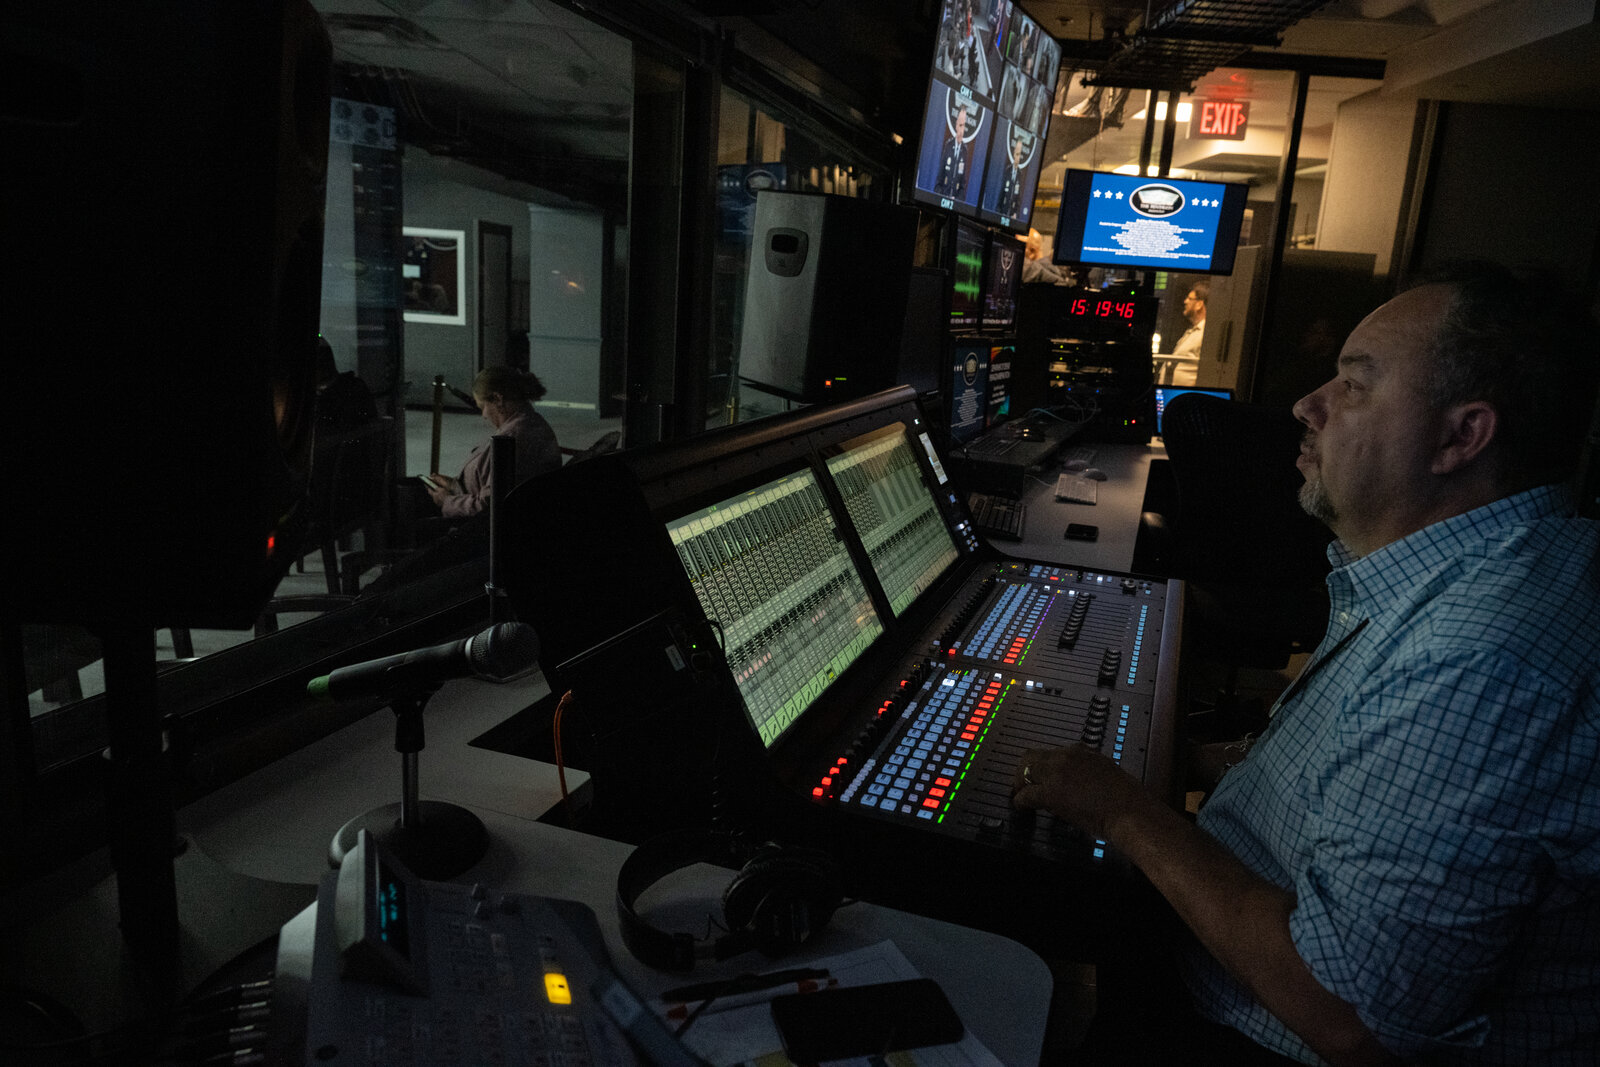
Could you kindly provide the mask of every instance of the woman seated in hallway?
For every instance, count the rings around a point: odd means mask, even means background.
[[[561,454],[553,429],[533,408],[532,403],[545,395],[546,389],[535,374],[507,365],[496,365],[483,369],[473,381],[473,400],[493,429],[493,436],[510,436],[516,441],[515,468],[517,483],[562,466]],[[429,495],[447,519],[472,516],[487,509],[491,491],[491,448],[488,439],[473,449],[460,474],[454,478],[435,473],[428,476],[438,487],[429,485]]]

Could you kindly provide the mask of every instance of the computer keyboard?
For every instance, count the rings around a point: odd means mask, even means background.
[[[1084,504],[1097,504],[1098,482],[1079,473],[1063,472],[1058,477],[1055,492],[1056,500]]]
[[[972,492],[968,498],[969,510],[973,517],[974,525],[979,533],[991,538],[1014,541],[1022,540],[1026,517],[1026,506],[1018,499],[979,492]]]
[[[965,450],[968,456],[994,457],[1002,456],[1016,447],[1019,442],[1019,438],[997,435],[987,435],[976,439],[967,445]]]

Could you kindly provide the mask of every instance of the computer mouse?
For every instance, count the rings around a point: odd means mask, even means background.
[[[1097,468],[1091,467],[1086,467],[1082,472],[1084,477],[1097,481],[1103,481],[1107,480],[1107,476],[1105,472]]]
[[[1016,435],[1020,438],[1027,439],[1042,437],[1042,431],[1034,428],[1026,427],[1018,430]]]
[[[1088,464],[1086,460],[1077,459],[1067,461],[1064,465],[1063,469],[1069,472],[1082,472],[1087,468]]]

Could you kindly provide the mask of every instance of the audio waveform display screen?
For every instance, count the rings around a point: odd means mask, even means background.
[[[986,259],[989,233],[986,227],[957,218],[953,248],[951,270],[952,289],[949,326],[953,329],[975,329],[981,325],[983,314],[983,299]]]
[[[804,468],[667,523],[667,530],[707,618],[721,627],[727,659],[757,735],[770,747],[850,664],[883,632],[883,624],[842,538],[818,480],[811,470]]]
[[[845,443],[839,453],[826,458],[827,468],[844,500],[847,511],[895,616],[899,615],[959,558],[957,547],[927,487],[903,425],[896,423],[859,439]]]

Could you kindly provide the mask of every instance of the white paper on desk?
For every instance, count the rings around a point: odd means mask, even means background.
[[[717,1067],[748,1065],[755,1067],[781,1067],[791,1062],[782,1051],[782,1041],[772,1020],[769,1002],[721,1011],[712,1010],[697,1017],[683,1040],[701,1057]],[[892,941],[886,940],[870,947],[806,963],[807,967],[826,968],[841,986],[859,986],[918,978],[920,974]],[[870,1067],[879,1063],[895,1067],[1002,1067],[999,1061],[968,1031],[958,1043],[892,1052],[884,1056],[827,1062],[852,1067]]]

